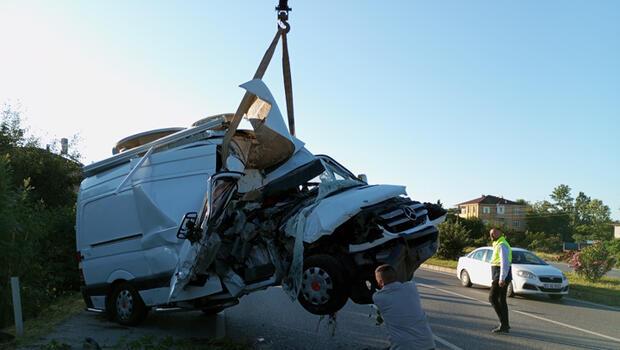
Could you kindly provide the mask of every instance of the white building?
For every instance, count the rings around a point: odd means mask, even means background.
[[[615,223],[614,226],[614,238],[616,239],[620,239],[620,223]]]

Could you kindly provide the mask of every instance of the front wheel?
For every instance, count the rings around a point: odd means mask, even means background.
[[[322,255],[315,255],[305,258],[301,286],[298,298],[301,305],[309,312],[318,315],[323,315],[332,314],[340,310],[346,303],[349,297],[350,289],[344,274],[344,266],[333,256],[321,254]]]
[[[472,285],[469,274],[468,273],[466,270],[462,270],[461,274],[460,275],[461,278],[460,278],[462,286],[467,287],[471,287]]]
[[[110,313],[110,317],[120,324],[128,326],[135,326],[142,322],[147,317],[148,310],[138,292],[129,282],[123,282],[116,287],[111,293],[109,307],[111,308]]]
[[[515,296],[513,282],[510,282],[507,289],[507,296],[509,297],[513,297]]]

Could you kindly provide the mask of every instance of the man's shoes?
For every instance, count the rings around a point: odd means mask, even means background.
[[[492,333],[509,333],[509,331],[510,327],[502,327],[500,326],[491,330]]]

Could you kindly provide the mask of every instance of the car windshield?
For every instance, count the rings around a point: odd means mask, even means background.
[[[548,265],[547,263],[538,257],[534,254],[528,251],[514,251],[513,249],[512,256],[512,264],[516,264],[539,265]]]

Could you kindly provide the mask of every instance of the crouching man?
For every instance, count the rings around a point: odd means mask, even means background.
[[[426,350],[435,348],[435,342],[425,314],[421,306],[420,297],[415,282],[411,281],[404,283],[397,281],[395,269],[391,266],[386,264],[378,267],[375,271],[375,277],[380,288],[373,296],[373,302],[377,306],[386,326],[389,335],[390,349],[415,349]]]

